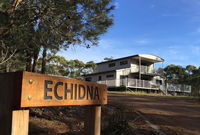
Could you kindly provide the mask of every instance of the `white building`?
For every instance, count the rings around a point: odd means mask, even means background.
[[[191,87],[186,85],[184,86],[180,85],[181,88],[178,89],[179,85],[176,85],[176,90],[172,90],[172,85],[167,84],[166,85],[164,80],[160,75],[156,73],[154,68],[154,64],[158,62],[164,62],[164,59],[161,58],[157,56],[149,54],[139,54],[131,56],[130,56],[103,62],[97,63],[97,68],[95,73],[85,75],[85,80],[87,81],[98,82],[96,83],[106,84],[110,89],[114,88],[118,88],[122,89],[123,88],[133,89],[152,90],[157,91],[161,90],[164,92],[171,91],[169,90],[176,91],[183,91],[183,90],[190,93],[191,91]]]

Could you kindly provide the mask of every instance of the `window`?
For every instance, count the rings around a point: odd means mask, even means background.
[[[162,85],[162,80],[156,80],[156,84],[161,85]]]
[[[102,79],[102,77],[100,75],[98,78],[98,81],[101,81]]]
[[[108,74],[110,75],[106,75],[106,78],[111,78],[115,76],[112,74]]]
[[[87,77],[85,80],[90,82],[91,80],[92,82],[92,78],[91,77]]]
[[[115,63],[111,63],[107,66],[112,67],[116,66],[115,65]]]
[[[124,65],[128,64],[128,61],[122,61],[121,60],[120,65]]]

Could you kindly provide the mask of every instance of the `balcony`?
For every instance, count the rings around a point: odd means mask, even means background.
[[[165,94],[168,90],[168,92],[174,92],[187,93],[191,93],[191,86],[187,85],[177,84],[171,84],[167,83],[165,86],[165,84],[159,85],[161,84],[157,84],[152,81],[142,80],[136,79],[126,78],[124,79],[111,80],[99,81],[97,83],[108,85],[106,86],[111,87],[127,87],[132,88],[145,89],[160,90],[164,92]]]
[[[135,66],[131,67],[131,73],[138,73],[140,71],[142,74],[150,74],[155,73],[155,71],[151,69],[147,66],[145,66],[141,65],[141,69],[139,66]],[[141,70],[139,70],[139,69],[140,69]]]
[[[159,89],[160,87],[161,86],[154,83],[151,81],[142,80],[136,79],[127,78],[125,79],[110,80],[100,81],[99,81],[96,83],[105,84],[109,87],[120,87],[122,86],[134,88],[150,89]]]
[[[180,92],[191,93],[191,86],[189,85],[173,84],[171,84],[167,83],[166,86],[167,91],[172,92]]]

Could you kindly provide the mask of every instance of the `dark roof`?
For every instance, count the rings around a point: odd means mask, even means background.
[[[97,65],[100,64],[111,62],[112,62],[125,59],[130,58],[136,57],[140,57],[140,55],[145,55],[143,54],[136,54],[138,55],[133,55],[129,56],[116,59],[115,59],[109,61],[105,61],[97,63],[96,62]],[[146,55],[150,55],[160,58],[163,62],[164,60],[164,59],[158,56],[150,54],[144,54]]]
[[[137,55],[131,55],[133,56],[129,56],[120,58],[107,61],[103,61],[103,62],[96,63],[97,65],[100,64],[104,63],[111,62],[119,60],[121,60],[129,58],[139,56]]]
[[[108,71],[98,72],[94,73],[82,75],[84,76],[88,76],[95,75],[99,74],[112,72],[116,72],[116,70],[112,70]]]

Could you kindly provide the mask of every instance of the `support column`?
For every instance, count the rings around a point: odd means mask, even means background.
[[[13,111],[12,114],[12,131],[11,135],[28,135],[29,115],[29,110],[15,110],[17,111]]]
[[[100,135],[101,133],[101,106],[89,106],[85,109],[87,109],[86,112],[86,117],[84,126],[85,130],[84,133],[85,131],[84,135]]]
[[[139,80],[141,80],[141,57],[139,57]]]

